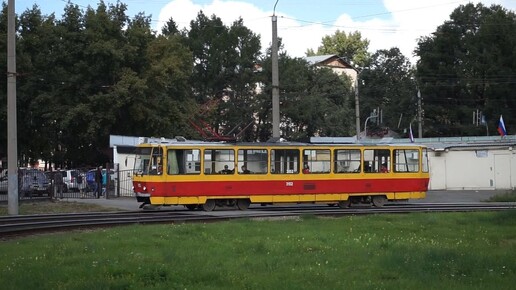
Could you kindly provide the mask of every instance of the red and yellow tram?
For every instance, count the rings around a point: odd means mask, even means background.
[[[286,203],[314,203],[337,204],[341,207],[348,207],[351,203],[368,202],[380,208],[387,201],[425,198],[429,182],[429,172],[427,147],[411,144],[406,145],[320,144],[289,142],[234,143],[191,141],[180,139],[174,139],[164,143],[141,144],[137,148],[133,182],[134,190],[139,203],[154,205],[185,205],[188,209],[202,208],[208,212],[220,205],[235,205],[242,210],[247,209],[251,203],[263,204]]]

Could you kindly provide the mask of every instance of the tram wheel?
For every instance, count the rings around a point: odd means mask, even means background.
[[[250,200],[248,199],[238,199],[236,202],[237,208],[240,210],[247,210],[249,208],[250,204]]]
[[[351,204],[351,199],[349,198],[346,200],[340,201],[338,202],[338,206],[341,208],[349,208]]]
[[[202,206],[203,210],[206,211],[213,211],[216,205],[215,200],[211,199],[208,199]]]
[[[188,204],[184,206],[189,210],[194,210],[199,206],[196,204]]]
[[[372,202],[375,207],[383,207],[387,200],[386,196],[381,196],[377,195],[379,196],[373,196],[372,198]]]

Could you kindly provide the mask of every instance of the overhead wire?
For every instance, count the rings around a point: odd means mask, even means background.
[[[321,21],[315,21],[278,15],[278,17],[287,19],[307,24],[314,25],[312,24],[321,25],[327,27],[343,28],[350,29],[371,30],[375,31],[396,32],[403,31],[398,28],[385,28],[385,26],[377,27],[360,27],[331,24],[335,22],[336,19]],[[444,6],[448,6],[454,4],[458,4],[464,1],[452,1],[444,3],[440,3],[432,5],[428,5],[411,8],[390,11],[377,13],[374,13],[356,16],[351,18],[353,20],[393,14],[394,13],[399,13],[410,12]],[[90,5],[86,6],[70,0],[60,0],[63,2],[69,4],[76,5],[85,9],[92,7]],[[357,4],[349,3],[344,5],[373,5],[372,1],[370,4],[361,2]],[[125,0],[125,2],[144,3],[148,1],[134,0]],[[304,27],[304,25],[298,25],[300,26],[283,27],[280,29],[290,29]],[[162,21],[151,18],[151,22],[158,23],[164,23],[167,21]],[[253,21],[262,19],[266,17],[261,17],[253,19],[243,19],[246,21]],[[165,0],[159,1],[153,0],[153,2],[164,3],[169,3],[169,0]],[[213,0],[206,0],[205,3],[211,3]],[[185,25],[189,23],[181,23]],[[121,3],[129,5],[123,2]]]

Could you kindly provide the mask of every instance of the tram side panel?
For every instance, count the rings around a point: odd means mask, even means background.
[[[252,202],[258,203],[303,202],[331,201],[346,200],[349,195],[361,195],[386,194],[388,199],[422,198],[428,184],[428,178],[392,177],[373,178],[369,176],[361,179],[356,177],[352,179],[342,177],[330,179],[324,177],[305,179],[277,176],[272,181],[265,178],[250,180],[236,180],[232,177],[223,176],[223,178],[219,177],[190,178],[188,179],[176,177],[175,181],[170,181],[170,177],[155,178],[146,182],[138,183],[137,188],[145,189],[152,199],[152,203],[163,204],[185,204],[204,203],[206,199],[213,198],[221,199],[242,198],[250,198]]]

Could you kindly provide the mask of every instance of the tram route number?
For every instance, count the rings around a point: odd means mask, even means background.
[[[288,187],[293,187],[294,186],[294,182],[290,181],[288,181],[284,184]]]

